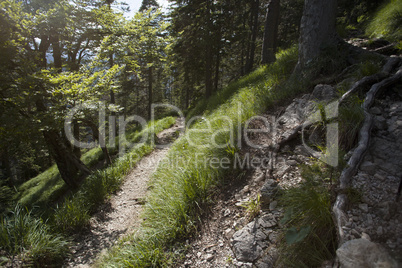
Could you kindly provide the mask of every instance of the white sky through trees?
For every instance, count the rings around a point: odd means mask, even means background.
[[[122,0],[125,2],[130,6],[130,12],[125,14],[125,17],[130,18],[138,11],[141,5],[142,1],[143,0]],[[166,10],[169,4],[168,0],[157,0],[158,4],[164,9],[164,11]]]

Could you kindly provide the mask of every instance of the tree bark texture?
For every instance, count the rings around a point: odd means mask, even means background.
[[[148,111],[149,119],[151,119],[152,106],[153,98],[153,90],[152,86],[153,78],[153,69],[154,68],[150,67],[148,69]]]
[[[276,59],[275,55],[276,51],[277,41],[277,37],[279,21],[280,7],[280,0],[270,0],[266,14],[264,31],[261,61],[262,64],[268,64],[274,62]]]
[[[323,47],[336,41],[336,31],[335,27],[337,7],[337,0],[305,0],[303,15],[301,20],[301,24],[299,44],[299,60],[298,64],[301,68],[305,66],[318,56]]]
[[[247,57],[246,66],[246,70],[245,72],[246,74],[252,71],[254,65],[254,61],[256,42],[257,37],[258,33],[258,26],[259,6],[259,0],[252,0],[251,7],[250,25],[251,31],[251,37],[249,43],[249,52]]]
[[[213,46],[210,34],[211,34],[213,24],[211,16],[212,8],[210,1],[210,0],[207,1],[206,14],[206,23],[205,38],[206,48],[205,53],[206,51],[205,68],[205,98],[209,98],[212,94],[213,88],[213,69],[212,71],[213,65]]]

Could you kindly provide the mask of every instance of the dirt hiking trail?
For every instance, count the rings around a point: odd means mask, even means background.
[[[152,173],[154,172],[159,163],[166,155],[170,147],[170,143],[176,139],[184,128],[184,120],[179,118],[173,126],[160,132],[157,136],[157,143],[166,147],[161,149],[156,148],[148,155],[142,158],[127,176],[119,191],[114,194],[108,201],[99,208],[97,213],[91,218],[88,230],[74,238],[74,244],[71,257],[67,261],[65,267],[89,267],[100,255],[104,253],[121,238],[126,235],[130,234],[141,224],[142,220],[140,216],[144,202],[148,189],[148,182]]]

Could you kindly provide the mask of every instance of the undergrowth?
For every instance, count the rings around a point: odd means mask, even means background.
[[[241,205],[245,210],[248,221],[251,221],[260,214],[261,204],[260,197],[259,193],[255,199],[253,198],[241,204]]]
[[[365,118],[364,113],[362,106],[363,101],[356,95],[350,96],[350,97],[340,105],[339,110],[339,144],[342,150],[346,152],[352,149],[357,144],[359,132]]]
[[[380,7],[369,23],[366,29],[366,33],[369,37],[374,38],[383,38],[391,42],[399,42],[399,49],[402,49],[402,12],[402,0],[389,0],[384,4]]]
[[[61,178],[57,166],[53,165],[48,169],[20,186],[17,193],[13,199],[15,200],[24,207],[37,207],[48,206],[49,203],[53,203],[63,194],[68,191],[68,187]],[[94,148],[82,155],[81,159],[86,166],[91,167],[103,159],[103,154],[101,148]]]
[[[283,236],[281,240],[280,248],[280,256],[277,264],[283,267],[319,267],[326,260],[333,258],[336,247],[336,232],[331,212],[331,194],[328,177],[332,175],[332,171],[317,161],[311,165],[301,165],[303,181],[300,185],[284,190],[280,196],[279,201],[285,210],[285,214],[281,222],[284,226]]]
[[[7,216],[3,216],[0,220],[0,251],[5,254],[7,259],[2,260],[11,264],[17,263],[18,267],[21,262],[26,266],[42,267],[49,264],[56,266],[61,266],[63,261],[69,250],[68,247],[69,243],[62,235],[53,233],[47,224],[41,219],[34,217],[29,211],[24,209],[17,205]]]

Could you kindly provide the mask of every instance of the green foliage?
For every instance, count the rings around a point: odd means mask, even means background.
[[[366,76],[372,75],[380,71],[383,65],[382,59],[375,55],[370,56],[372,55],[364,57],[361,62],[357,65],[358,68],[354,75],[355,76],[360,79]]]
[[[349,187],[345,189],[348,201],[351,203],[349,204],[358,204],[362,202],[363,194],[361,190],[355,188]]]
[[[67,187],[63,181],[60,176],[56,165],[54,165],[34,178],[22,184],[18,189],[18,191],[14,198],[17,201],[23,206],[31,207],[36,206],[46,206],[50,203],[54,202],[61,195],[67,190]]]
[[[366,29],[366,34],[373,38],[383,38],[388,40],[392,42],[399,42],[402,38],[402,0],[389,0],[379,8],[369,23]]]
[[[97,164],[100,160],[104,159],[104,156],[101,148],[94,148],[85,153],[81,156],[81,160],[86,166],[91,167],[92,167]]]
[[[246,209],[246,214],[249,221],[253,220],[254,218],[260,214],[261,204],[260,197],[259,193],[255,199],[251,199],[242,204],[241,206]]]
[[[300,229],[299,230],[294,227],[291,227],[286,231],[285,238],[287,244],[290,245],[303,241],[309,234],[311,231],[311,227],[309,226],[305,226],[307,227],[300,227]]]
[[[342,150],[346,152],[350,150],[356,145],[358,137],[359,132],[365,118],[364,113],[362,106],[363,101],[357,96],[355,95],[348,98],[339,108],[339,117],[338,115],[339,123],[339,144]]]
[[[285,215],[281,222],[285,227],[284,239],[281,243],[280,249],[281,253],[279,263],[287,267],[318,267],[324,261],[332,258],[336,247],[336,234],[331,212],[331,196],[326,185],[325,179],[328,171],[323,170],[320,164],[316,163],[311,166],[305,165],[301,166],[304,181],[298,186],[286,189],[280,197],[280,203],[285,207]]]
[[[0,215],[8,208],[12,200],[13,194],[14,196],[14,190],[13,192],[12,188],[7,185],[6,185],[5,181],[0,180]]]
[[[36,206],[41,207],[45,207],[54,202],[69,189],[61,178],[56,165],[53,166],[41,173],[39,175],[24,183],[18,188],[18,191],[14,198],[17,201],[23,206],[32,207]],[[92,166],[99,162],[103,158],[103,154],[101,148],[94,148],[85,153],[81,158],[84,164],[88,166]]]
[[[76,233],[89,224],[90,215],[89,214],[88,208],[85,203],[81,200],[77,198],[66,198],[61,206],[62,207],[57,206],[54,212],[53,220],[52,224],[54,229],[62,233]]]
[[[61,264],[68,252],[68,242],[62,236],[52,233],[47,225],[40,219],[34,218],[29,211],[24,210],[20,206],[16,206],[9,217],[2,217],[0,224],[0,249],[4,252],[12,263],[17,256],[26,265],[32,265],[36,267]]]

